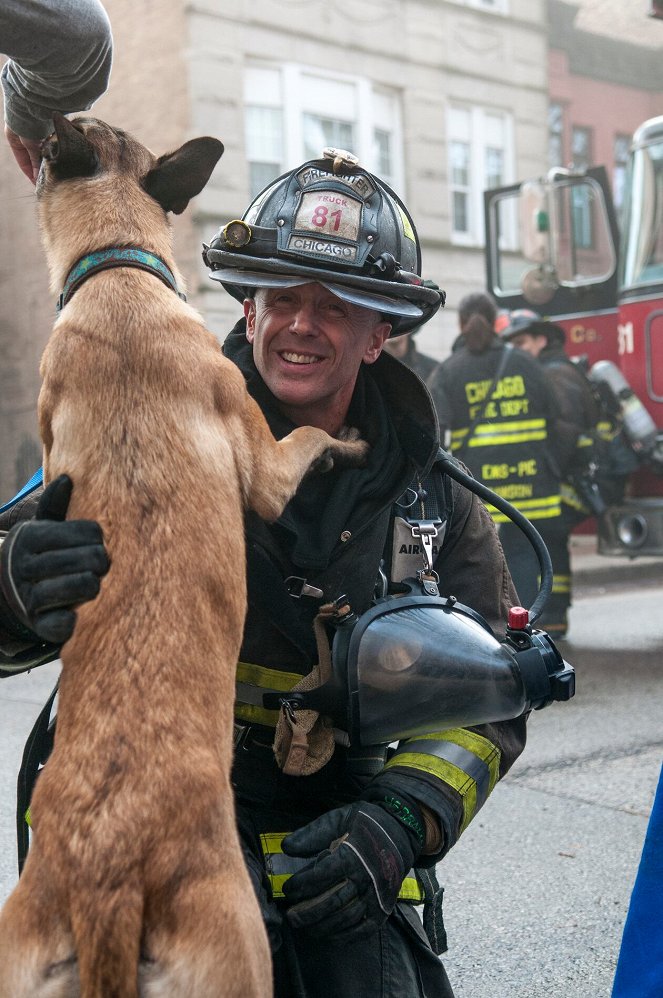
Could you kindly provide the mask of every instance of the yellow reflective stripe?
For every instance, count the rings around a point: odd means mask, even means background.
[[[32,828],[32,824],[30,807],[28,807],[24,815],[24,819],[27,825],[31,828]]]
[[[535,499],[519,500],[510,500],[511,504],[531,520],[555,517],[561,515],[561,500],[559,494]],[[487,509],[495,522],[509,522],[509,518],[489,503],[486,504]]]
[[[495,446],[504,444],[529,442],[537,440],[547,439],[546,419],[540,418],[531,420],[507,421],[496,424],[487,423],[476,426],[472,437],[468,443],[468,447],[472,448],[488,446]]]
[[[282,841],[289,832],[269,832],[260,834],[261,845],[265,862],[265,866],[274,899],[284,897],[283,885],[293,874],[311,863],[311,859],[304,857],[291,857],[282,852]],[[398,899],[420,903],[424,902],[424,891],[413,870],[403,880]]]
[[[406,900],[418,903],[423,903],[424,899],[424,892],[415,875],[407,875],[401,886],[398,896],[398,900]]]
[[[538,429],[545,428],[547,421],[543,418],[528,420],[506,421],[498,423],[491,423],[479,424],[475,429],[475,435],[479,436],[488,435],[488,436],[505,431],[510,432],[519,432]]]
[[[428,735],[403,743],[386,765],[385,769],[398,766],[427,772],[446,783],[458,792],[462,799],[463,811],[462,831],[466,828],[493,789],[499,777],[500,749],[482,735],[460,728]],[[444,758],[441,745],[444,741],[474,756],[478,762],[473,774],[468,773],[452,760],[454,753],[450,751],[450,758]],[[408,746],[419,748],[427,741],[431,742],[431,754],[420,751],[408,751]],[[487,785],[478,793],[478,780],[483,774],[483,766],[487,774]]]
[[[529,520],[536,520],[553,518],[561,515],[561,507],[550,510],[535,512],[528,512],[526,515]],[[509,517],[494,509],[494,507],[488,506],[488,510],[494,522],[498,523],[507,522],[511,522]],[[517,509],[519,504],[512,503]]]
[[[587,511],[587,508],[581,499],[574,487],[569,483],[563,482],[560,487],[560,496],[562,504],[583,512]]]
[[[276,728],[278,720],[279,714],[278,710],[270,710],[255,705],[247,704],[235,700],[234,714],[236,719],[249,723],[260,724],[267,727]]]
[[[526,424],[500,424],[495,426],[483,425],[476,428],[472,438],[468,441],[467,446],[473,448],[516,443],[521,443],[547,439],[547,430],[545,420],[531,421],[531,428],[527,428]],[[468,432],[468,428],[451,433],[451,451],[458,449]]]
[[[302,679],[302,674],[286,672],[268,668],[256,664],[239,661],[237,665],[237,681],[244,682],[257,687],[287,691],[291,690],[296,683]]]
[[[544,428],[543,430],[525,433],[507,433],[495,434],[489,438],[475,436],[468,442],[468,447],[473,448],[489,446],[495,446],[507,444],[529,442],[547,439],[547,430]]]
[[[258,689],[274,690],[286,692],[290,691],[302,678],[301,674],[271,669],[257,664],[240,661],[237,663],[236,682],[239,684],[243,683]],[[241,699],[241,688],[236,690],[235,713],[236,718],[247,723],[259,724],[275,728],[277,723],[279,714],[278,710],[269,710],[258,704],[247,703]]]

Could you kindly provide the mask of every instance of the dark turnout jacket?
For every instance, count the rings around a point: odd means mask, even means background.
[[[450,431],[451,449],[470,469],[475,477],[509,501],[530,520],[548,520],[560,516],[560,493],[559,462],[555,444],[556,402],[546,382],[546,375],[537,361],[522,351],[509,347],[495,336],[487,349],[481,353],[472,353],[462,344],[441,364],[432,380],[431,388],[436,397],[440,427]],[[506,516],[490,506],[494,521],[503,522]]]

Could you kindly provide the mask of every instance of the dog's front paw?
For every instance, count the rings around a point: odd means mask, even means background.
[[[365,463],[370,447],[367,441],[363,440],[360,435],[360,431],[354,427],[344,426],[339,433],[332,452],[337,459],[342,459],[344,463],[360,466]]]
[[[322,474],[330,472],[334,466],[334,459],[332,449],[329,448],[313,461],[308,470],[307,474]]]

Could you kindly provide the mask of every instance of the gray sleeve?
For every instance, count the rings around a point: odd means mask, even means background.
[[[4,92],[5,120],[9,128],[25,139],[40,140],[52,131],[51,113],[54,109],[66,113],[88,109],[107,87],[112,61],[112,39],[110,22],[102,4],[95,0],[3,0],[0,6],[0,52],[10,57],[2,69],[1,80]]]

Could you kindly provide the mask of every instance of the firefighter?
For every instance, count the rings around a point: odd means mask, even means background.
[[[565,637],[568,627],[568,610],[572,601],[572,583],[569,544],[571,531],[594,511],[587,503],[592,501],[591,486],[591,472],[594,461],[594,439],[599,414],[594,393],[588,380],[580,368],[564,353],[565,331],[557,323],[543,320],[539,314],[529,309],[511,311],[508,325],[501,332],[501,339],[536,358],[545,370],[545,375],[556,397],[559,413],[556,426],[554,443],[562,478],[561,492],[562,512],[558,520],[551,523],[545,537],[553,565],[553,590],[539,624],[556,638]]]
[[[337,434],[345,424],[357,427],[371,446],[366,466],[311,473],[276,524],[266,524],[250,513],[246,517],[248,613],[237,677],[234,784],[239,825],[247,863],[272,941],[276,996],[452,996],[452,989],[438,955],[445,947],[434,868],[458,839],[524,747],[526,718],[442,730],[392,746],[350,744],[344,731],[322,724],[319,751],[292,756],[294,720],[265,701],[310,680],[326,651],[315,622],[321,608],[345,595],[356,615],[370,610],[376,594],[402,592],[402,581],[422,568],[422,553],[412,525],[432,524],[426,542],[443,587],[481,613],[496,632],[503,634],[508,608],[516,598],[492,520],[476,497],[439,471],[437,422],[429,394],[415,374],[381,349],[388,336],[401,336],[430,319],[443,302],[443,293],[422,285],[419,239],[407,208],[385,184],[340,150],[330,150],[273,182],[238,219],[224,227],[203,254],[213,277],[242,305],[244,315],[226,339],[223,352],[238,365],[277,438],[308,421]],[[34,486],[8,506],[0,525],[9,527],[0,562],[0,675],[52,657],[75,623],[75,605],[92,595],[106,567],[99,537],[80,521],[70,521]],[[400,691],[397,711],[408,714],[408,698]],[[413,905],[423,902],[425,931]]]
[[[441,364],[430,387],[437,398],[441,432],[448,432],[451,452],[466,464],[475,477],[509,501],[532,522],[543,536],[561,517],[559,466],[552,445],[552,431],[557,415],[556,404],[540,366],[531,358],[507,345],[495,332],[497,313],[494,301],[486,293],[473,293],[462,299],[458,308],[460,332],[453,354]],[[489,506],[493,519],[499,526],[499,535],[520,601],[525,606],[530,606],[536,597],[539,583],[539,567],[530,546],[519,529],[503,513]]]

